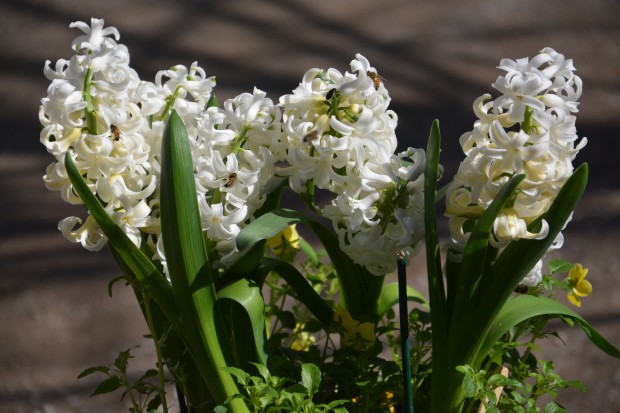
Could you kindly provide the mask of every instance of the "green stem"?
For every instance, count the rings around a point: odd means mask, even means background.
[[[173,107],[177,97],[182,87],[182,86],[179,85],[175,90],[172,95],[168,96],[166,99],[166,104],[159,117],[158,115],[158,120],[159,120],[163,121],[167,119],[169,114]]]
[[[158,334],[156,330],[151,307],[149,303],[150,299],[146,294],[145,296],[145,305],[144,305],[147,324],[151,334],[156,352],[157,363],[159,383],[158,391],[164,413],[168,413],[166,398],[165,386],[164,365],[161,347],[161,343]]]
[[[250,126],[246,125],[239,136],[236,136],[232,143],[232,152],[233,154],[237,154],[241,148],[247,137],[247,133],[251,128]]]
[[[88,133],[94,135],[98,134],[98,128],[96,116],[96,112],[93,105],[91,93],[90,93],[92,81],[92,77],[93,73],[90,67],[87,70],[84,81],[83,92],[83,96],[85,101],[87,105],[85,109],[85,113],[87,128]]]

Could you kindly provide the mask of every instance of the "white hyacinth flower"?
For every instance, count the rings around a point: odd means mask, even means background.
[[[288,176],[291,188],[298,193],[306,192],[308,184],[332,193],[330,203],[317,211],[331,220],[334,229],[339,236],[340,246],[353,260],[378,276],[395,269],[397,252],[413,249],[423,234],[421,207],[423,186],[424,151],[411,149],[399,155],[394,154],[397,144],[395,130],[397,122],[397,115],[388,108],[390,101],[389,94],[376,70],[364,56],[358,54],[351,64],[351,72],[342,73],[335,69],[312,69],[306,72],[300,84],[291,94],[281,97],[280,104],[283,110],[283,126],[288,142],[284,166],[277,169],[277,173]]]
[[[547,236],[549,226],[543,219],[541,228],[532,233],[527,226],[547,212],[560,189],[573,172],[572,160],[587,141],[583,138],[579,143],[575,125],[578,100],[581,94],[581,79],[574,74],[575,69],[571,60],[550,48],[545,48],[533,59],[502,59],[499,68],[507,72],[491,85],[503,94],[494,100],[488,95],[481,96],[474,104],[474,111],[478,118],[472,131],[461,135],[460,142],[466,156],[447,192],[446,199],[453,249],[458,252],[463,250],[469,234],[464,228],[470,220],[479,218],[511,176],[522,174],[526,175],[514,199],[496,218],[490,240],[492,246],[502,248],[512,241],[520,239],[541,239]],[[533,285],[541,280],[540,262],[524,280],[526,285]],[[563,239],[560,234],[550,249],[557,249]]]

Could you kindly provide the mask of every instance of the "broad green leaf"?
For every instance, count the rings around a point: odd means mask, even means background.
[[[446,297],[441,265],[441,259],[436,220],[436,189],[438,177],[441,137],[439,127],[439,123],[436,119],[432,125],[427,146],[424,176],[424,210],[427,272],[429,291],[429,298],[431,310],[431,321],[433,334],[432,347],[433,354],[432,365],[433,374],[431,382],[431,411],[450,411],[442,406],[451,404],[443,392],[457,391],[459,383],[455,383],[456,388],[445,388],[449,378],[455,374],[449,360],[448,347],[448,319]]]
[[[200,372],[216,402],[223,403],[238,392],[236,385],[230,374],[222,370],[226,363],[217,332],[224,330],[223,321],[218,315],[215,288],[201,227],[194,176],[191,151],[187,132],[182,120],[173,109],[168,120],[162,141],[162,152],[160,208],[163,244],[174,294],[183,322],[188,344]],[[233,398],[229,405],[232,412],[247,412],[248,410],[242,400]]]
[[[585,189],[588,175],[588,169],[586,163],[576,170],[563,186],[544,218],[549,226],[548,236],[541,240],[531,239],[521,239],[510,243],[499,256],[493,264],[481,287],[482,294],[477,312],[483,318],[491,318],[496,314],[500,307],[508,298],[517,285],[544,255],[570,217]]]
[[[191,286],[198,274],[202,272],[201,278],[210,273],[210,269],[202,232],[200,220],[191,151],[186,129],[180,117],[173,111],[170,116],[164,135],[162,143],[161,199],[160,203],[162,235],[168,268],[172,279],[174,288],[180,288],[180,284]],[[212,287],[210,295],[215,300],[215,292]]]
[[[262,239],[235,253],[232,264],[223,276],[221,281],[227,283],[231,282],[236,279],[253,274],[260,263],[266,251],[266,239]]]
[[[382,289],[378,304],[377,312],[380,317],[384,316],[399,300],[398,283],[396,282],[384,284]],[[419,303],[427,310],[429,310],[429,305],[425,297],[418,291],[411,286],[407,286],[407,300]]]
[[[378,277],[371,274],[365,269],[356,263],[340,249],[339,242],[335,234],[321,223],[302,213],[288,209],[278,209],[273,211],[266,213],[242,229],[237,238],[237,248],[240,252],[237,256],[237,263],[256,244],[275,235],[288,226],[299,223],[304,223],[313,231],[325,248],[333,264],[340,282],[341,292],[345,306],[354,319],[360,321],[377,321],[376,306],[381,289],[382,277]]]
[[[463,253],[458,280],[456,303],[454,311],[458,313],[464,310],[461,306],[470,304],[476,297],[478,291],[477,287],[482,276],[485,265],[487,261],[487,253],[490,233],[497,217],[508,201],[513,197],[525,175],[517,175],[512,178],[503,186],[487,209],[477,221],[475,226],[469,237]]]
[[[424,204],[425,210],[424,214],[425,226],[426,253],[429,287],[429,297],[431,309],[433,329],[437,344],[444,343],[447,336],[447,323],[446,300],[441,265],[440,249],[437,232],[436,211],[436,186],[439,175],[438,173],[441,137],[439,127],[439,123],[436,119],[432,125],[426,152],[426,162],[424,174],[425,185],[424,190]]]
[[[170,284],[149,258],[143,254],[112,219],[105,210],[103,206],[90,189],[75,165],[69,152],[65,156],[65,167],[76,192],[80,197],[91,214],[108,239],[109,243],[118,262],[123,264],[126,273],[135,277],[140,283],[153,297],[157,301],[167,318],[174,324],[178,324],[179,317]]]
[[[562,304],[555,300],[544,297],[540,297],[529,295],[519,295],[509,300],[502,308],[493,321],[492,326],[487,335],[481,347],[475,362],[474,367],[479,366],[494,346],[501,338],[507,332],[516,325],[530,318],[543,315],[548,315],[567,318],[577,323],[592,342],[604,352],[609,355],[616,358],[620,358],[620,351],[603,337],[584,319],[579,315]]]
[[[292,225],[310,220],[306,215],[296,211],[288,209],[277,209],[262,215],[246,226],[241,231],[238,235],[236,241],[237,249],[242,252],[250,248],[255,244],[261,241],[271,238],[286,228]]]
[[[261,294],[260,289],[254,282],[246,279],[241,279],[229,285],[218,291],[217,295],[221,310],[227,322],[225,327],[231,335],[232,353],[239,367],[246,368],[249,362],[256,362],[267,365],[267,354],[265,350],[266,337],[264,300]]]
[[[345,253],[341,250],[337,236],[323,225],[316,221],[307,221],[308,225],[319,239],[326,250],[335,269],[340,284],[341,302],[353,318],[361,322],[378,322],[377,306],[384,277],[371,274],[368,270],[357,264]]]

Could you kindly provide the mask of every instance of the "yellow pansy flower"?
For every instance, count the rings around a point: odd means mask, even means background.
[[[305,324],[303,323],[297,323],[291,335],[294,338],[290,345],[290,348],[296,351],[308,351],[312,346],[316,344],[316,339],[310,332],[303,331]]]
[[[588,269],[583,267],[581,264],[577,263],[570,270],[568,275],[572,288],[572,289],[568,294],[568,298],[571,303],[579,308],[581,305],[581,298],[590,295],[592,291],[592,286],[590,282],[584,279],[588,273]]]
[[[296,225],[293,224],[267,240],[267,243],[276,256],[281,257],[290,253],[294,253],[300,249],[299,245],[300,237],[296,229]]]
[[[339,304],[334,313],[334,322],[339,324],[343,327],[342,344],[346,346],[352,346],[359,351],[362,344],[366,349],[374,344],[375,340],[374,324],[369,322],[360,323],[356,320],[353,319],[346,309]]]

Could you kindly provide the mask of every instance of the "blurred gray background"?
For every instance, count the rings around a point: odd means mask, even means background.
[[[42,72],[44,61],[70,57],[70,42],[79,32],[68,29],[69,22],[99,17],[118,29],[132,56],[132,65],[144,79],[153,79],[158,70],[196,61],[218,80],[216,92],[221,101],[258,86],[274,99],[295,88],[309,67],[336,67],[344,72],[357,51],[365,55],[386,80],[399,118],[398,134],[401,147],[424,147],[432,119],[440,118],[443,138],[442,161],[450,177],[461,159],[458,136],[471,128],[475,118],[471,108],[474,99],[487,91],[500,72],[496,68],[500,59],[532,56],[547,45],[572,58],[585,85],[577,124],[580,136],[588,136],[589,143],[575,163],[590,162],[591,184],[566,233],[566,245],[557,255],[589,266],[594,292],[579,311],[604,335],[620,347],[620,236],[620,136],[620,1],[610,0],[491,1],[334,0],[254,1],[4,0],[0,5],[0,168],[0,412],[127,412],[117,395],[89,399],[94,381],[75,377],[86,367],[111,362],[119,351],[138,345],[133,373],[152,366],[153,350],[141,336],[147,332],[131,293],[119,284],[109,299],[105,285],[118,273],[108,253],[89,253],[65,241],[56,229],[58,220],[69,215],[84,215],[83,209],[68,206],[44,187],[41,178],[51,159],[38,139],[38,106],[49,85]],[[584,394],[574,390],[561,392],[558,400],[573,412],[620,412],[620,362],[601,354],[579,330],[556,324],[562,338],[545,340],[541,357],[552,357],[564,378],[582,380],[590,389]],[[413,284],[423,289],[425,273],[418,258],[409,272]]]

